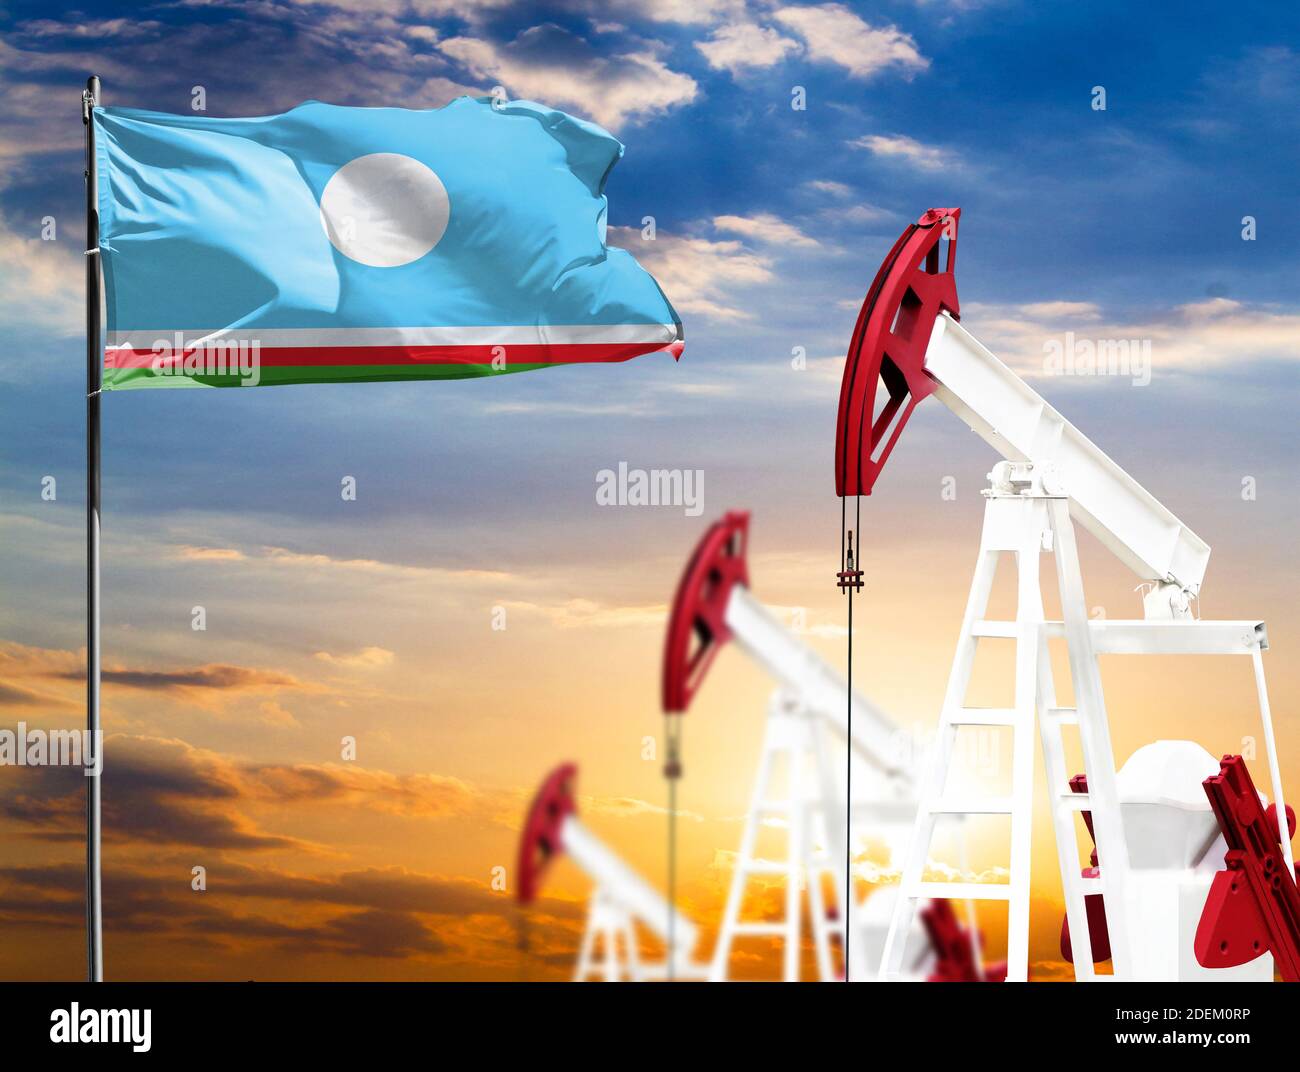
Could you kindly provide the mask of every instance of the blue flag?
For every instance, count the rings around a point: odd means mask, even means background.
[[[94,109],[99,222],[106,309],[104,388],[447,378],[521,371],[559,363],[619,361],[661,349],[681,355],[682,323],[658,285],[627,251],[606,246],[606,180],[624,147],[601,127],[537,104],[462,97],[436,111],[339,107],[309,101],[280,116],[226,119],[112,108]]]

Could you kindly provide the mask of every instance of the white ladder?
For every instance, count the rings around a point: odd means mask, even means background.
[[[1129,859],[1120,815],[1114,763],[1098,667],[1089,626],[1074,531],[1065,496],[1044,491],[1043,475],[1025,463],[997,472],[987,499],[980,549],[947,687],[929,771],[922,782],[918,812],[883,958],[882,975],[897,979],[903,962],[905,939],[919,900],[936,897],[1008,903],[1008,981],[1027,980],[1034,772],[1032,733],[1037,721],[1041,739],[1053,822],[1077,979],[1097,979],[1089,953],[1091,945],[1084,897],[1092,893],[1103,893],[1115,978],[1124,978],[1130,962],[1123,894]],[[1011,817],[1009,882],[924,882],[924,872],[937,819],[942,815],[1002,814]],[[1009,727],[1013,735],[1010,796],[971,798],[947,795],[946,786],[959,727]],[[974,708],[964,705],[978,643],[981,638],[1006,638],[1016,642],[1014,707],[1005,709]],[[1066,640],[1075,699],[1073,709],[1056,705],[1041,593],[1040,553],[1054,550],[1063,620],[1058,631]],[[1014,553],[1017,567],[1017,613],[1013,622],[985,619],[997,564],[1003,553]],[[1101,878],[1082,878],[1075,814],[1091,810]],[[1061,729],[1077,724],[1089,792],[1071,792]]]
[[[812,927],[813,945],[818,978],[824,982],[840,978],[841,968],[837,966],[833,955],[834,943],[838,942],[842,951],[845,921],[842,906],[842,889],[843,861],[840,857],[840,843],[829,836],[822,813],[809,816],[809,824],[813,833],[808,844],[814,846],[806,856],[804,878],[808,892],[808,911]],[[832,903],[828,904],[823,883],[828,875],[839,894]],[[853,974],[859,974],[855,965]]]
[[[843,942],[846,879],[843,848],[847,843],[842,801],[827,798],[829,786],[835,785],[823,734],[815,718],[791,693],[779,689],[770,701],[761,756],[710,971],[711,981],[726,981],[734,939],[741,937],[770,937],[782,940],[784,982],[799,981],[803,924],[803,889],[807,886],[809,912],[818,976],[824,981],[836,978],[831,949],[831,938],[838,932]],[[754,876],[785,876],[784,917],[779,920],[750,920],[740,918],[746,893]],[[758,835],[766,819],[783,818],[786,824],[786,850],[783,860],[769,860],[754,855]],[[828,871],[834,876],[838,918],[829,920],[821,880]],[[777,765],[783,761],[785,795],[771,796]],[[818,848],[816,834],[823,834],[828,848]],[[859,976],[859,965],[850,963],[855,977]],[[807,768],[811,761],[814,773],[810,783]],[[854,943],[851,959],[860,946]]]
[[[595,979],[606,982],[639,982],[644,978],[639,958],[639,941],[634,920],[628,912],[597,887],[590,900],[586,925],[582,939],[574,977],[574,982],[586,982]]]

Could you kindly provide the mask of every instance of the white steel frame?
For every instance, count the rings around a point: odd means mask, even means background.
[[[690,957],[698,939],[698,929],[589,830],[574,814],[564,818],[560,831],[561,848],[595,882],[573,980],[586,981],[594,977],[607,981],[642,981],[665,978],[670,970],[673,977],[700,978],[704,972]],[[666,944],[665,963],[647,962],[641,958],[638,923]]]
[[[1244,654],[1252,659],[1274,801],[1281,815],[1285,806],[1262,658],[1269,642],[1262,621],[1199,621],[1193,613],[1211,548],[949,315],[941,311],[929,339],[924,367],[937,384],[935,395],[1006,459],[992,471],[980,551],[943,708],[931,773],[924,784],[903,883],[890,929],[882,975],[897,976],[909,918],[920,896],[964,896],[1009,902],[1008,979],[1025,979],[1027,972],[1029,848],[1033,780],[1032,727],[1039,725],[1073,949],[1077,979],[1098,978],[1086,952],[1090,949],[1084,896],[1103,891],[1115,978],[1131,978],[1130,905],[1124,897],[1129,864],[1097,657],[1103,654]],[[1005,886],[921,882],[937,814],[973,811],[1009,813],[1012,825],[1010,880]],[[1008,801],[954,802],[942,796],[956,730],[959,725],[1006,725],[1013,729],[1013,793]],[[1086,528],[1144,581],[1143,620],[1088,620],[1072,520]],[[977,711],[963,705],[978,639],[994,636],[1017,641],[1015,707],[1008,711]],[[1019,579],[1016,620],[995,623],[984,618],[998,555],[1015,552]],[[1073,711],[1056,706],[1046,640],[1065,638],[1076,705]],[[1078,723],[1089,792],[1075,795],[1066,784],[1061,726]],[[1038,570],[1038,553],[1054,548],[1063,621],[1044,622]],[[1097,840],[1100,880],[1082,880],[1073,812],[1090,810]],[[1287,868],[1294,869],[1290,840],[1281,839]]]
[[[763,746],[710,971],[710,981],[728,980],[731,954],[736,938],[767,936],[782,940],[782,981],[799,981],[804,914],[803,891],[807,888],[809,920],[818,975],[823,982],[837,978],[831,942],[836,934],[844,941],[846,892],[848,887],[844,846],[848,844],[843,799],[838,790],[821,721],[796,693],[779,688],[769,702]],[[745,897],[754,876],[780,875],[785,877],[784,916],[779,920],[742,920]],[[785,822],[786,850],[782,860],[769,860],[756,855],[757,838],[764,825],[774,820]],[[831,922],[821,880],[827,873],[832,875],[836,893],[837,918]],[[856,978],[864,954],[858,933],[850,934],[849,963]],[[774,795],[778,764],[784,768],[784,795]]]
[[[1101,979],[1086,952],[1091,946],[1084,898],[1092,892],[1103,895],[1115,979],[1132,979],[1131,910],[1126,894],[1129,861],[1115,776],[1115,765],[1097,657],[1102,654],[1246,654],[1252,657],[1275,797],[1280,799],[1280,784],[1261,655],[1268,643],[1262,621],[1202,621],[1191,617],[1135,620],[1089,620],[1068,497],[1053,466],[1003,463],[992,472],[978,559],[945,698],[931,770],[921,787],[918,813],[882,967],[884,978],[897,978],[903,963],[905,936],[919,899],[944,896],[1008,902],[1008,982],[1027,979],[1033,772],[1032,732],[1036,722],[1042,745],[1056,843],[1078,979]],[[924,882],[923,875],[936,818],[943,814],[1008,814],[1011,821],[1011,856],[1007,884]],[[959,726],[1007,726],[1013,731],[1012,792],[1009,798],[978,800],[949,798],[944,791]],[[985,637],[1016,640],[1015,706],[1010,709],[974,709],[964,705],[978,642]],[[1014,621],[989,621],[985,616],[999,556],[1013,552],[1017,567],[1017,612]],[[1076,707],[1057,706],[1047,643],[1050,638],[1065,638]],[[1068,787],[1061,727],[1078,725],[1089,792],[1076,794]],[[1042,551],[1054,551],[1063,620],[1045,621],[1038,562]],[[1074,813],[1091,811],[1099,862],[1099,879],[1083,879]]]

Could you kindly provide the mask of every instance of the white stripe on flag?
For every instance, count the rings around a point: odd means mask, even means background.
[[[680,337],[676,326],[665,324],[627,325],[549,325],[515,326],[260,329],[236,327],[216,330],[187,330],[179,332],[185,347],[194,347],[223,339],[255,341],[265,348],[314,348],[319,347],[501,345],[632,344],[672,343]],[[156,343],[174,347],[176,330],[141,329],[133,331],[106,331],[106,348],[149,349]]]

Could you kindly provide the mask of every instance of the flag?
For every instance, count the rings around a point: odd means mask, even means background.
[[[682,323],[656,282],[627,251],[606,245],[606,179],[623,152],[622,143],[596,125],[534,103],[462,97],[437,110],[338,107],[311,101],[278,116],[230,119],[95,107],[99,231],[105,302],[104,389],[453,378],[529,370],[560,363],[620,361],[662,349],[681,356]]]

